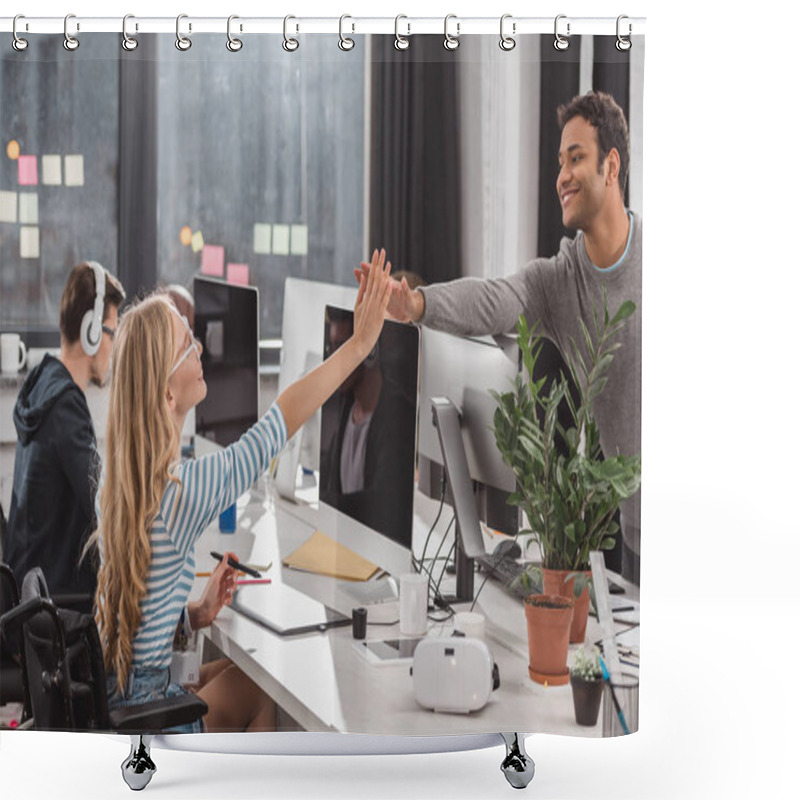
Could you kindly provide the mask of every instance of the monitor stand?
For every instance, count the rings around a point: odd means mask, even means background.
[[[363,582],[340,581],[337,587],[337,593],[342,595],[352,601],[352,607],[362,607],[380,604],[398,600],[399,594],[396,580],[390,576],[385,574],[381,577]]]

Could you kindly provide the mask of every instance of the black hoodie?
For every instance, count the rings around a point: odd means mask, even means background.
[[[95,564],[90,553],[79,565],[81,552],[86,539],[95,527],[94,503],[99,463],[93,426],[85,395],[59,360],[48,355],[27,377],[19,393],[13,415],[18,438],[15,457],[13,486],[4,556],[20,583],[28,570],[37,565],[42,567],[51,595],[87,593],[93,597],[96,586]]]

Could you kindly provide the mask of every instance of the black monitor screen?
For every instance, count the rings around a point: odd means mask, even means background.
[[[411,548],[415,462],[419,332],[416,327],[387,321],[375,349],[322,407],[320,445],[320,500],[330,506],[405,547]],[[326,306],[323,356],[327,359],[353,334],[353,311]]]
[[[259,302],[257,289],[203,278],[194,278],[195,334],[203,346],[201,362],[207,387],[207,397],[196,408],[196,433],[225,447],[236,440],[258,420],[259,382],[259,351],[258,346]]]

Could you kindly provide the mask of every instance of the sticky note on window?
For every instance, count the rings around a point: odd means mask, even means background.
[[[215,245],[205,245],[202,252],[201,273],[208,275],[218,277],[224,277],[224,247]]]
[[[61,156],[49,154],[42,156],[42,185],[62,185],[62,173]]]
[[[254,226],[254,243],[253,248],[255,253],[262,254],[269,254],[271,251],[271,225],[257,222]]]
[[[18,164],[18,183],[21,185],[38,185],[38,170],[37,157],[34,155],[19,155],[17,160]]]
[[[290,251],[289,248],[290,230],[288,225],[272,225],[272,253],[278,255],[288,255]]]
[[[0,191],[0,222],[17,223],[17,193],[8,191]]]
[[[38,194],[34,192],[24,192],[19,194],[19,221],[21,224],[34,225],[38,225]]]
[[[192,250],[196,253],[201,251],[204,247],[204,241],[203,237],[202,232],[198,230],[193,235],[191,241]]]
[[[39,227],[32,227],[24,226],[20,228],[20,254],[21,258],[38,258],[40,254],[39,245]]]
[[[67,186],[84,186],[84,157],[81,155],[66,155],[64,158],[64,184]]]
[[[291,255],[306,255],[308,251],[308,230],[306,225],[291,225]]]
[[[232,263],[228,263],[227,268],[227,279],[229,283],[241,285],[249,285],[249,265],[245,264]]]

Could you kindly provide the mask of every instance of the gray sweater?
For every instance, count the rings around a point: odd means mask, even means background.
[[[530,326],[539,319],[537,331],[553,341],[566,358],[570,353],[570,336],[581,346],[584,359],[589,361],[577,319],[581,317],[593,332],[592,305],[602,314],[604,282],[606,286],[609,313],[613,315],[624,300],[632,300],[638,308],[618,337],[623,346],[616,352],[608,374],[608,383],[593,405],[603,450],[609,456],[616,454],[635,455],[641,453],[641,312],[642,222],[638,215],[632,214],[634,221],[626,250],[618,264],[606,270],[597,269],[587,254],[582,231],[573,239],[563,238],[557,255],[551,258],[537,258],[509,278],[487,280],[468,278],[423,288],[425,308],[421,323],[431,328],[461,335],[499,334],[513,332],[520,314],[524,312]],[[640,551],[640,491],[621,505],[623,541],[637,555]]]

